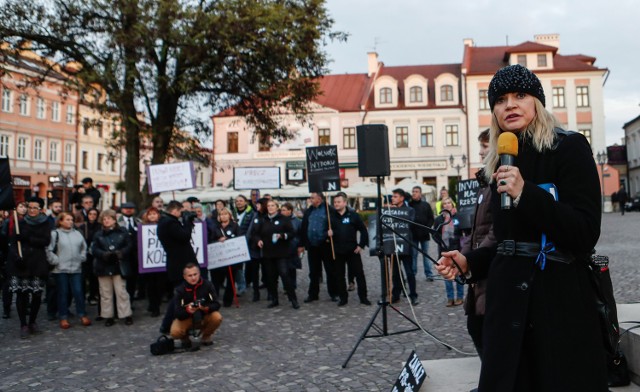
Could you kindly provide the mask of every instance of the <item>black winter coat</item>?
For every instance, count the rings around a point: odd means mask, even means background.
[[[335,253],[340,254],[353,254],[354,250],[359,246],[363,249],[367,246],[368,240],[368,231],[358,213],[348,208],[342,216],[336,210],[332,218],[332,227]],[[360,234],[360,239],[358,242],[357,235],[358,231]]]
[[[187,220],[183,225],[178,218],[168,214],[164,214],[158,224],[157,235],[166,253],[166,267],[169,280],[174,283],[180,282],[183,278],[183,268],[188,262],[198,263],[195,253],[191,244],[191,238],[193,227],[193,221]]]
[[[491,201],[494,224],[494,233],[498,242],[508,239],[524,242],[539,242],[543,232],[560,250],[574,255],[577,259],[569,264],[547,260],[545,269],[541,270],[533,257],[509,256],[496,255],[496,248],[480,248],[468,254],[468,260],[474,279],[480,279],[488,274],[484,336],[484,351],[479,390],[495,392],[522,390],[527,374],[534,371],[533,364],[538,366],[528,382],[535,391],[556,391],[607,392],[607,381],[604,348],[594,300],[594,293],[589,280],[586,264],[588,254],[595,246],[600,234],[601,214],[600,184],[591,149],[585,137],[577,133],[562,137],[564,131],[560,131],[555,148],[541,153],[535,151],[529,141],[519,137],[519,152],[515,161],[525,182],[519,205],[513,210],[500,210],[500,198],[493,182]],[[551,182],[558,188],[559,202],[537,185]],[[530,365],[519,367],[526,356]]]
[[[20,236],[21,238],[22,259],[19,263],[19,256],[15,228],[9,232],[9,242],[7,266],[7,272],[11,275],[20,278],[26,278],[35,277],[46,278],[49,273],[49,264],[46,255],[46,248],[49,244],[51,240],[51,232],[47,215],[41,214],[35,217],[25,216],[24,219],[19,221]]]
[[[102,229],[95,234],[93,240],[91,248],[91,252],[93,259],[94,272],[96,276],[108,276],[121,275],[125,277],[131,274],[127,260],[132,249],[132,245],[127,230],[116,225],[113,229],[109,230]]]
[[[262,253],[264,258],[286,258],[289,254],[289,242],[295,234],[290,218],[277,213],[272,219],[266,215],[258,217],[258,223],[254,225],[252,232],[253,240],[256,244],[261,240],[263,241]],[[279,234],[282,236],[274,243],[272,240],[274,234]]]
[[[430,228],[434,226],[434,214],[430,204],[424,200],[416,201],[412,199],[409,203],[409,206],[415,210],[415,222]],[[429,231],[414,225],[412,225],[412,233],[414,241],[428,241],[430,237]]]

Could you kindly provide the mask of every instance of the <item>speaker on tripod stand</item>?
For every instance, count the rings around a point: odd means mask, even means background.
[[[357,144],[359,177],[367,177],[390,176],[390,161],[389,150],[388,127],[383,124],[357,125]]]

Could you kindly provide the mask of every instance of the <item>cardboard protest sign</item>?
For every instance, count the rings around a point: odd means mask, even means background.
[[[391,391],[392,392],[412,392],[419,391],[426,378],[426,372],[414,349],[407,361]]]
[[[166,271],[166,254],[157,236],[157,224],[138,224],[138,273],[162,272]],[[207,264],[207,241],[206,226],[204,222],[194,222],[194,227],[191,238],[191,244],[194,250],[198,263],[204,268]]]
[[[309,192],[340,191],[340,179],[337,146],[333,145],[327,145],[316,147],[306,147],[306,156]]]
[[[388,255],[396,253],[400,255],[411,255],[413,251],[411,244],[407,241],[412,241],[411,227],[410,223],[394,219],[394,217],[399,217],[413,222],[415,213],[414,209],[409,207],[393,207],[388,209],[383,209],[382,214],[382,220],[383,246],[384,254]],[[375,255],[377,251],[377,214],[373,214],[369,216],[368,231],[369,229],[369,241],[370,255]],[[395,234],[392,229],[397,233],[401,235]],[[407,239],[403,239],[400,235]]]
[[[280,167],[234,167],[234,190],[269,189],[277,189],[281,188]]]
[[[468,207],[475,208],[476,204],[477,204],[478,192],[480,188],[479,182],[475,179],[468,180],[463,180],[458,183],[458,189],[457,198],[458,202],[457,209],[458,210]]]
[[[208,244],[208,269],[213,269],[240,263],[250,260],[250,256],[246,238],[245,235],[233,238],[229,238],[222,242],[217,242]]]
[[[196,180],[193,162],[181,162],[177,163],[154,165],[150,165],[146,167],[146,171],[148,182],[148,190],[149,194],[159,193],[169,191],[191,189],[196,186]]]

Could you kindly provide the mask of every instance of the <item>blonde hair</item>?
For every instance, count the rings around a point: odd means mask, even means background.
[[[233,215],[228,207],[223,207],[222,209],[218,210],[218,213],[217,218],[218,222],[221,222],[220,215],[223,213],[229,214],[230,219],[228,220],[233,221]]]
[[[63,219],[67,216],[71,216],[73,220],[74,216],[71,213],[67,212],[60,212],[56,218],[55,224],[56,228],[57,228],[61,227],[61,223]]]
[[[531,139],[534,149],[539,152],[552,148],[555,136],[554,127],[558,126],[558,121],[542,104],[539,99],[534,97],[536,114],[533,119],[529,124],[518,136],[519,141],[521,144],[523,139]],[[488,169],[485,172],[485,176],[488,183],[493,182],[492,175],[499,162],[499,157],[497,153],[497,144],[499,135],[502,131],[494,114],[492,113],[490,132],[490,141],[489,139],[490,148],[484,162]]]

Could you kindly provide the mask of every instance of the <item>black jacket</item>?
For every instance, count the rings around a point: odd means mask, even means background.
[[[130,274],[129,267],[126,263],[121,265],[122,260],[127,260],[132,247],[128,232],[123,228],[116,225],[112,230],[106,230],[102,229],[95,234],[93,240],[91,248],[91,252],[94,258],[94,272],[96,276],[106,276],[121,275],[126,276]]]
[[[264,258],[286,258],[289,254],[289,242],[295,234],[290,218],[277,213],[272,219],[267,215],[263,215],[258,218],[258,222],[254,226],[252,232],[254,242],[263,241],[262,253]],[[281,234],[281,237],[274,244],[273,239],[273,234]]]
[[[434,221],[434,215],[431,206],[428,202],[422,200],[416,201],[412,199],[409,203],[409,206],[415,210],[415,222],[430,228],[433,227]],[[431,238],[428,230],[412,225],[412,233],[414,241],[427,241]]]
[[[513,391],[523,369],[520,365],[523,353],[537,364],[538,370],[534,376],[537,390],[552,391],[607,391],[605,353],[595,303],[594,294],[586,266],[589,253],[598,241],[601,224],[600,182],[590,146],[584,136],[575,132],[563,137],[559,131],[557,139],[564,139],[556,148],[540,152],[536,151],[529,140],[519,137],[519,148],[515,162],[524,180],[524,188],[517,208],[502,211],[495,183],[491,184],[492,193],[491,200],[494,233],[497,241],[540,242],[542,232],[561,251],[575,255],[576,260],[568,264],[547,260],[544,271],[536,263],[536,257],[497,255],[496,248],[480,248],[469,253],[468,259],[473,279],[488,275],[486,298],[484,349],[480,379],[480,390],[493,391]],[[560,201],[555,201],[549,193],[537,185],[552,182],[557,188]]]
[[[169,214],[164,214],[158,224],[157,231],[157,235],[166,253],[166,267],[169,280],[174,283],[180,282],[183,278],[183,269],[186,264],[190,262],[197,263],[197,259],[191,243],[191,238],[193,227],[193,222],[189,219],[183,224],[179,219]]]
[[[48,246],[51,240],[51,232],[48,220],[46,215],[42,214],[35,217],[24,216],[24,219],[19,221],[20,241],[22,253],[22,259],[20,263],[15,227],[10,224],[8,225],[14,229],[9,231],[9,242],[7,266],[7,270],[10,275],[20,278],[39,277],[43,278],[48,276],[49,272],[49,265],[47,260],[45,248]]]
[[[206,313],[211,313],[220,309],[220,304],[217,299],[214,286],[210,281],[200,278],[200,281],[195,285],[191,285],[184,281],[183,284],[176,288],[175,293],[175,297],[177,302],[176,313],[176,318],[180,320],[184,320],[193,316],[184,308],[190,304],[197,300],[200,300],[202,305],[208,307],[209,309]]]
[[[368,231],[358,213],[348,208],[347,208],[342,216],[336,210],[332,217],[332,227],[335,253],[340,254],[352,254],[358,245],[363,249],[367,246],[368,240]],[[357,233],[360,232],[360,241],[357,240]]]

